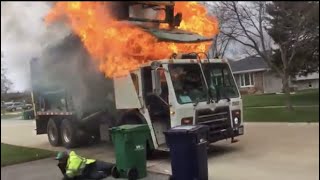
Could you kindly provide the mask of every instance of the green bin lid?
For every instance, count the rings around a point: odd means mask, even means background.
[[[127,124],[128,125],[123,125],[116,127],[111,128],[111,131],[123,131],[127,132],[142,131],[149,131],[149,129],[148,125],[144,124],[131,125]]]

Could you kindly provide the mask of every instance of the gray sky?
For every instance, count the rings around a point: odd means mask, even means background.
[[[21,91],[29,88],[29,60],[33,57],[38,56],[44,46],[44,37],[49,35],[48,34],[47,28],[42,20],[50,8],[46,2],[1,2],[1,51],[5,55],[2,59],[3,63],[7,69],[7,77],[14,83],[12,91]]]

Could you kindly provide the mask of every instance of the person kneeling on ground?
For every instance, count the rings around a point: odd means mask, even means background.
[[[56,157],[55,159],[59,161],[58,166],[64,176],[63,180],[75,180],[90,179],[99,180],[107,177],[111,173],[111,169],[113,165],[111,164],[96,160],[92,159],[87,159],[78,155],[73,151],[69,152],[65,151],[63,152],[59,152]]]

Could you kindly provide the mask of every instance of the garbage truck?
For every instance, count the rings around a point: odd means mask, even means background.
[[[209,126],[208,142],[214,142],[226,139],[232,139],[244,133],[243,120],[242,99],[227,60],[218,58],[209,59],[205,54],[197,52],[190,52],[182,54],[173,54],[165,59],[153,59],[122,76],[118,76],[111,79],[105,77],[98,69],[97,62],[91,58],[89,54],[83,46],[80,38],[74,35],[70,35],[61,42],[50,47],[39,57],[31,61],[31,84],[37,134],[48,134],[48,140],[52,146],[63,146],[70,148],[85,144],[92,140],[98,140],[107,137],[108,131],[106,127],[111,127],[123,124],[147,124],[150,130],[150,135],[146,143],[149,152],[154,149],[167,150],[163,132],[172,127],[183,125],[194,125],[199,124]],[[140,27],[162,41],[168,41],[180,43],[192,43],[212,41],[212,38],[203,37],[198,34],[176,30],[162,30],[152,27]],[[179,15],[173,17],[172,3],[166,4],[168,18],[164,18],[172,27],[177,26],[181,20]]]
[[[107,130],[100,132],[102,126],[110,127],[122,124],[147,124],[150,129],[150,137],[147,143],[149,149],[159,149],[166,150],[165,139],[163,132],[169,128],[181,125],[193,125],[197,124],[208,125],[210,129],[208,137],[209,143],[238,136],[243,134],[243,120],[242,99],[227,60],[217,59],[199,58],[199,54],[195,53],[178,55],[166,59],[151,61],[130,72],[126,75],[109,79],[95,69],[90,70],[92,60],[85,52],[75,57],[77,65],[72,64],[70,69],[66,68],[71,57],[67,56],[73,52],[67,47],[71,47],[77,51],[74,44],[81,44],[80,40],[76,40],[72,37],[67,44],[61,47],[65,53],[59,51],[59,55],[65,59],[47,53],[45,57],[51,57],[50,63],[40,58],[31,60],[31,76],[32,96],[35,114],[36,134],[47,134],[49,142],[53,146],[63,145],[68,148],[75,147],[94,139],[99,139]],[[83,67],[80,71],[76,66]],[[79,75],[83,77],[79,81]]]

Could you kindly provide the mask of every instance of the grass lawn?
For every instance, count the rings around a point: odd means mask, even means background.
[[[38,149],[22,147],[18,146],[11,145],[3,143],[1,143],[1,167],[14,164],[30,161],[44,158],[49,157],[54,157],[55,153],[56,152],[51,151]]]
[[[244,107],[253,107],[272,106],[285,106],[285,98],[283,94],[278,94],[280,95],[274,94],[266,94],[264,95],[244,95],[243,98],[243,103]],[[290,95],[293,106],[294,105],[319,105],[319,91],[318,89],[316,90],[310,90],[298,92],[295,94]]]
[[[6,114],[1,114],[1,119],[7,119],[21,117],[22,116],[22,112],[17,112],[13,113],[9,112],[4,113]]]
[[[317,107],[295,107],[293,111],[291,112],[290,112],[284,108],[256,108],[244,109],[244,118],[245,122],[319,122],[319,108]]]

